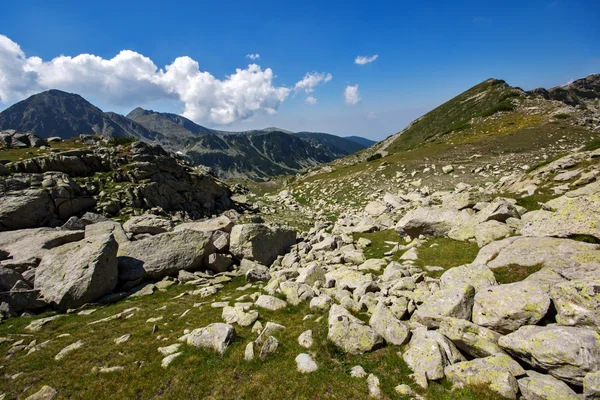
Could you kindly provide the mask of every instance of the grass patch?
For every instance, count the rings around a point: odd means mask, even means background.
[[[361,238],[365,238],[371,240],[371,245],[366,247],[364,250],[365,257],[368,259],[377,258],[383,258],[385,252],[391,250],[394,245],[385,242],[398,242],[403,241],[396,231],[392,229],[370,233],[355,233],[353,236],[355,241]]]
[[[538,210],[542,207],[540,203],[544,203],[550,200],[556,196],[549,193],[540,191],[529,196],[517,198],[517,205],[521,206],[525,208],[529,211],[533,211]],[[506,196],[510,198],[510,195]]]
[[[417,249],[419,258],[417,262],[418,266],[438,266],[447,269],[461,265],[471,263],[476,257],[479,251],[477,244],[466,241],[458,241],[447,238],[435,238],[428,241],[421,247]]]
[[[37,148],[26,148],[14,149],[0,148],[0,160],[5,160],[12,162],[47,155],[53,152],[71,150],[90,147],[89,145],[81,143],[79,139],[73,138],[64,141],[51,143],[43,149]]]
[[[596,237],[589,235],[577,235],[569,237],[569,238],[576,241],[587,243],[596,244],[600,244],[600,239],[599,241]]]
[[[585,151],[592,151],[597,149],[600,148],[600,138],[594,138],[588,142],[583,148],[582,150]]]
[[[523,280],[532,274],[540,270],[544,266],[540,264],[532,266],[524,266],[511,264],[505,267],[496,268],[492,269],[497,282],[500,284],[506,284],[510,283],[519,282]]]

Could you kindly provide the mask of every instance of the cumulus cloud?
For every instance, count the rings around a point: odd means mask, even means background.
[[[356,63],[354,64],[363,65],[370,63],[374,61],[378,58],[378,54],[376,54],[372,56],[357,56],[354,61]]]
[[[252,60],[256,60],[260,58],[260,54],[256,53],[257,54],[247,54],[246,57]]]
[[[309,104],[313,105],[317,103],[317,99],[314,97],[309,95],[306,99],[305,101],[308,105]]]
[[[354,105],[358,103],[360,100],[358,88],[358,84],[354,85],[348,85],[345,89],[344,94],[345,98],[345,102],[348,104]]]
[[[312,72],[306,74],[303,79],[299,81],[295,84],[294,89],[297,92],[303,91],[307,94],[306,103],[311,104],[317,104],[317,99],[310,94],[314,92],[316,86],[322,83],[327,83],[332,79],[332,75],[329,73],[322,73]]]
[[[110,104],[128,106],[158,100],[170,100],[181,101],[184,106],[183,115],[197,122],[212,122],[218,124],[227,124],[252,117],[256,113],[275,114],[280,105],[290,93],[290,88],[273,86],[275,75],[270,68],[263,69],[254,63],[222,79],[218,79],[208,72],[200,70],[198,62],[188,57],[178,57],[163,69],[159,69],[151,59],[133,51],[124,50],[109,60],[89,53],[72,57],[62,55],[49,61],[44,61],[38,57],[27,57],[18,44],[0,34],[0,102],[7,103],[43,90],[54,88],[100,98]]]

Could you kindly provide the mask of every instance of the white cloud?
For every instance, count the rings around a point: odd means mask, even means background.
[[[370,112],[367,116],[368,119],[376,119],[377,117],[377,116],[374,112]]]
[[[247,53],[246,58],[248,58],[252,60],[256,60],[260,58],[260,54],[256,53],[257,54],[248,54]]]
[[[38,57],[27,57],[18,44],[0,34],[0,103],[6,103],[23,98],[39,91],[54,88],[100,98],[110,104],[126,106],[133,106],[156,100],[170,100],[181,101],[184,106],[183,115],[197,122],[212,122],[218,124],[227,124],[249,118],[258,113],[275,114],[280,105],[290,93],[290,88],[273,86],[274,73],[270,68],[264,69],[253,63],[245,69],[238,69],[232,74],[221,80],[206,71],[201,71],[198,62],[186,56],[177,58],[163,69],[159,69],[151,59],[133,51],[124,50],[111,59],[106,59],[90,54],[82,54],[74,57],[60,56],[46,62]]]
[[[376,54],[372,56],[357,56],[354,61],[356,63],[354,64],[363,65],[370,63],[374,61],[378,58],[378,54]]]
[[[344,93],[345,97],[345,102],[348,104],[354,105],[358,103],[360,100],[358,89],[358,84],[354,85],[348,85],[345,89]]]
[[[315,87],[321,83],[325,83],[330,81],[332,79],[332,75],[329,73],[322,73],[310,72],[312,73],[307,73],[303,79],[295,84],[294,91],[304,91],[308,94],[313,92]]]
[[[317,99],[314,97],[309,95],[306,99],[305,101],[308,105],[309,104],[313,105],[317,103]]]

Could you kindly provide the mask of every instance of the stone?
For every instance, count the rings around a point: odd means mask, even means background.
[[[123,229],[127,232],[135,234],[155,234],[172,231],[174,227],[174,223],[169,219],[151,214],[143,214],[145,215],[131,217],[128,221],[123,224]]]
[[[311,299],[310,304],[310,310],[328,311],[330,309],[332,302],[333,304],[333,299],[327,296],[319,296]]]
[[[126,334],[119,337],[114,340],[114,343],[118,345],[126,342],[130,339],[131,335],[132,334]]]
[[[474,288],[469,285],[442,289],[427,298],[423,304],[421,304],[413,314],[411,320],[418,322],[430,328],[438,328],[442,317],[452,317],[461,319],[470,320],[472,311],[475,292]]]
[[[306,330],[308,331],[304,331],[298,338],[298,341],[299,345],[303,347],[308,349],[308,348],[312,347],[313,343],[312,330]]]
[[[126,281],[140,278],[157,280],[167,276],[176,276],[180,270],[194,271],[201,268],[206,257],[215,250],[210,240],[210,234],[189,230],[184,230],[177,232],[168,232],[148,237],[144,239],[124,244],[119,247],[118,255],[119,267],[119,279]]]
[[[595,400],[600,399],[600,371],[596,371],[598,372],[593,372],[589,373],[584,377],[583,384],[583,389],[584,399],[588,400],[589,399],[593,399]]]
[[[386,307],[380,303],[375,308],[369,321],[369,325],[390,344],[397,345],[402,345],[409,341],[410,331],[404,323],[396,318],[392,312]]]
[[[445,317],[441,321],[438,332],[446,337],[450,340],[461,350],[473,357],[478,358],[505,353],[498,344],[498,339],[502,336],[496,332],[463,319]]]
[[[259,307],[274,311],[284,308],[288,305],[285,301],[275,297],[267,295],[262,295],[256,300],[255,305]]]
[[[551,375],[568,383],[581,386],[585,375],[590,372],[600,371],[600,335],[595,331],[585,328],[570,327],[554,325],[548,326],[524,326],[514,332],[500,338],[498,343],[505,351],[517,358],[537,368],[547,371]]]
[[[356,354],[360,354],[370,351],[383,344],[383,338],[370,327],[357,318],[353,316],[344,308],[334,304],[329,311],[328,324],[328,333],[327,338],[347,353]]]
[[[82,340],[78,340],[62,349],[54,358],[56,361],[60,360],[65,357],[70,353],[80,348],[85,344]]]
[[[358,365],[356,366],[354,366],[351,370],[350,375],[355,378],[362,378],[366,376],[367,376],[367,374],[363,368],[362,366]]]
[[[380,216],[381,215],[387,211],[387,206],[385,203],[378,201],[374,201],[369,203],[365,206],[365,212],[370,215],[376,217]]]
[[[87,303],[93,302],[114,290],[118,282],[117,255],[118,245],[113,235],[109,234],[101,237],[86,239],[54,248],[45,254],[36,270],[35,289],[39,290],[44,299],[54,305],[60,310],[65,311],[70,308],[77,308]]]
[[[32,332],[37,332],[41,330],[43,326],[59,318],[63,317],[63,315],[56,315],[52,316],[38,319],[33,321],[25,327],[25,330]]]
[[[412,337],[402,356],[404,360],[413,371],[412,377],[418,385],[424,388],[428,388],[428,380],[438,380],[444,378],[444,368],[447,363],[444,353],[440,345],[436,339],[430,335],[426,329],[421,328],[413,331]]]
[[[24,280],[21,274],[13,270],[0,265],[0,291],[10,291],[14,286],[18,282]]]
[[[181,346],[180,342],[172,345],[164,347],[159,347],[158,350],[161,354],[166,355],[164,356],[173,354],[177,352]]]
[[[296,241],[296,231],[289,228],[279,227],[273,227],[263,224],[245,224],[234,226],[231,232],[230,252],[240,259],[244,258],[250,260],[266,265],[270,265],[279,255],[285,254]]]
[[[286,296],[287,303],[296,306],[303,302],[313,298],[315,294],[311,287],[305,284],[301,284],[296,282],[286,281],[280,284],[280,289],[282,293]]]
[[[418,253],[416,248],[414,247],[412,247],[401,256],[400,259],[401,260],[415,261],[418,260]]]
[[[24,400],[51,400],[55,399],[58,394],[58,391],[50,386],[44,385],[39,391],[28,397]]]
[[[523,400],[579,400],[580,398],[567,384],[549,375],[543,374],[533,371],[527,371],[527,376],[518,380],[518,383]]]
[[[559,325],[578,326],[587,326],[600,331],[600,280],[593,280],[591,281],[572,281],[556,284],[552,289],[550,295],[557,312],[556,321]]]
[[[273,336],[269,336],[264,342],[259,354],[260,359],[262,360],[266,359],[269,355],[273,354],[276,352],[279,345],[279,341]]]
[[[472,316],[474,323],[491,329],[503,334],[512,332],[525,325],[534,325],[544,318],[548,312],[551,302],[550,297],[543,288],[536,281],[522,281],[508,284],[493,286],[482,290],[475,295]]]
[[[506,224],[495,220],[491,220],[477,225],[475,232],[475,238],[477,243],[480,248],[490,243],[499,239],[505,238],[511,235],[514,231]]]
[[[222,214],[221,216],[214,218],[202,221],[196,221],[187,223],[183,223],[175,227],[175,231],[188,230],[193,230],[203,232],[208,232],[212,233],[216,231],[222,231],[228,233],[230,233],[234,225],[230,218]]]
[[[448,174],[453,172],[454,171],[454,167],[451,165],[447,165],[442,167],[442,171],[444,174]]]
[[[440,278],[440,285],[442,289],[446,289],[456,287],[469,285],[474,287],[476,293],[486,288],[497,284],[494,274],[487,266],[471,264],[451,268],[445,271]]]
[[[222,354],[233,340],[236,338],[236,331],[232,325],[221,323],[214,323],[205,327],[196,329],[180,338],[180,341],[184,341],[189,345],[210,349]]]
[[[268,337],[275,333],[280,332],[286,329],[285,326],[271,322],[267,322],[267,323],[262,331],[257,338],[255,342],[258,345],[262,344]]]
[[[161,364],[161,365],[163,368],[167,368],[176,358],[183,354],[183,352],[177,352],[168,355],[162,359]]]
[[[302,373],[310,373],[315,371],[318,369],[318,365],[316,363],[311,357],[310,355],[305,353],[300,353],[295,359],[297,366],[297,370]]]
[[[245,360],[247,361],[251,361],[254,359],[255,355],[256,346],[255,342],[249,342],[245,348],[244,357]]]
[[[259,318],[259,314],[257,311],[251,310],[247,312],[244,311],[243,307],[233,307],[227,306],[223,308],[222,315],[223,320],[228,324],[236,323],[242,327],[246,327],[251,325]]]
[[[380,382],[376,375],[372,374],[369,374],[367,378],[367,385],[368,389],[369,397],[374,398],[381,398],[381,395]]]
[[[216,273],[219,273],[228,271],[233,263],[233,259],[230,255],[214,253],[209,255],[207,259],[205,264],[207,269]]]
[[[401,235],[408,235],[412,237],[417,237],[420,235],[424,235],[436,237],[440,237],[446,235],[453,227],[458,226],[466,222],[470,218],[467,212],[457,210],[431,207],[418,207],[417,209],[407,212],[398,222],[395,227],[396,231]]]
[[[268,282],[271,278],[268,268],[262,265],[258,264],[254,264],[254,266],[246,272],[245,277],[247,282]]]
[[[371,274],[365,274],[355,270],[344,267],[341,267],[329,272],[325,276],[326,281],[325,284],[326,287],[335,287],[339,289],[347,289],[354,290],[363,285],[373,281],[373,278]]]
[[[84,231],[64,231],[59,229],[47,228],[35,228],[33,229],[23,229],[14,231],[0,232],[0,253],[5,253],[8,255],[2,258],[10,257],[15,262],[27,260],[27,264],[33,259],[34,264],[37,264],[36,259],[39,260],[51,249],[69,243],[79,241],[84,239]]]
[[[386,260],[382,259],[372,258],[374,259],[369,259],[365,261],[365,262],[358,266],[358,270],[363,271],[374,271],[378,272],[380,271],[388,265],[388,263]],[[324,281],[324,279],[321,280]]]
[[[487,358],[481,358],[470,361],[466,361],[451,365],[446,367],[444,372],[447,378],[457,387],[467,386],[483,386],[488,388],[492,391],[508,399],[516,399],[519,392],[519,386],[517,380],[508,370],[487,361]]]
[[[325,269],[315,263],[308,266],[304,268],[299,269],[298,272],[299,274],[295,282],[306,284],[310,286],[314,285],[315,281],[325,282],[325,276],[326,272]]]
[[[112,234],[119,245],[121,245],[130,242],[122,226],[118,222],[112,221],[102,221],[96,223],[90,224],[85,226],[85,238],[90,239],[108,234]]]

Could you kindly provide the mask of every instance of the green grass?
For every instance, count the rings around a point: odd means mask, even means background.
[[[588,142],[583,148],[583,151],[590,151],[597,150],[599,147],[600,149],[600,138],[594,138]]]
[[[404,241],[394,229],[369,233],[357,233],[353,235],[355,241],[361,238],[365,238],[371,240],[371,245],[364,249],[364,254],[367,259],[378,258],[384,258],[384,253],[392,249],[393,245],[386,243],[386,241],[393,242],[399,242],[404,243]]]
[[[422,246],[417,249],[419,258],[417,262],[418,266],[438,266],[447,269],[461,265],[471,263],[476,257],[479,251],[477,244],[466,241],[458,241],[447,238],[435,238],[428,241]],[[435,244],[436,246],[430,247]],[[431,274],[435,276],[436,274]]]
[[[523,280],[532,274],[540,270],[544,266],[540,264],[532,266],[512,265],[512,264],[505,267],[495,268],[492,270],[496,279],[499,284],[506,284],[510,283],[519,282]]]
[[[354,365],[362,365],[368,373],[375,373],[380,380],[384,399],[399,399],[392,388],[404,382],[431,399],[478,399],[489,398],[477,389],[466,389],[450,392],[448,382],[432,383],[428,392],[416,387],[409,377],[411,372],[398,353],[402,348],[395,346],[388,346],[364,355],[346,355],[328,341],[326,315],[317,323],[316,316],[303,322],[303,317],[310,313],[307,303],[275,312],[258,309],[263,326],[269,320],[288,327],[285,331],[274,335],[281,343],[276,353],[265,360],[243,361],[245,345],[256,337],[249,328],[235,326],[237,338],[222,355],[185,345],[180,348],[183,353],[165,370],[159,365],[163,357],[156,349],[176,342],[185,329],[193,329],[221,321],[221,311],[206,304],[194,309],[194,302],[210,302],[236,298],[253,290],[241,292],[235,289],[245,284],[242,278],[237,278],[214,297],[205,299],[189,296],[173,298],[191,287],[185,285],[171,287],[165,292],[158,292],[151,296],[128,300],[100,309],[90,316],[68,315],[44,326],[41,331],[31,334],[23,329],[33,320],[26,317],[11,319],[0,324],[0,337],[25,338],[25,342],[52,340],[48,346],[30,355],[20,352],[8,359],[3,359],[0,393],[5,393],[8,399],[28,397],[46,384],[56,388],[60,398],[79,399],[137,398],[144,399],[367,399],[366,379],[351,378],[349,372]],[[294,357],[308,351],[319,365],[319,371],[309,374],[297,373]],[[134,306],[140,308],[133,317],[89,326],[89,322],[110,316]],[[85,345],[58,362],[53,359],[60,350],[77,340],[83,340]],[[314,345],[309,351],[298,345],[297,337],[308,328],[313,330]],[[93,367],[125,366],[123,371],[108,373],[92,372]],[[147,318],[163,316],[163,320],[156,322],[159,331],[152,335],[152,323],[146,323]],[[133,335],[128,342],[116,346],[113,339],[128,333]],[[1,343],[0,352],[5,355],[11,344]],[[191,310],[185,317],[179,318],[187,310]],[[15,379],[8,378],[20,373]],[[51,315],[47,313],[34,318]]]
[[[532,195],[523,197],[517,198],[517,205],[521,206],[525,208],[529,211],[533,211],[538,210],[542,207],[540,203],[544,203],[552,199],[557,196],[544,191],[538,191]],[[508,194],[507,197],[511,197]]]
[[[83,144],[77,139],[73,138],[74,139],[65,140],[61,142],[50,143],[44,151],[38,148],[32,148],[12,149],[0,148],[0,160],[7,160],[11,162],[33,158],[49,154],[54,150],[64,151],[89,147],[89,145]]]

